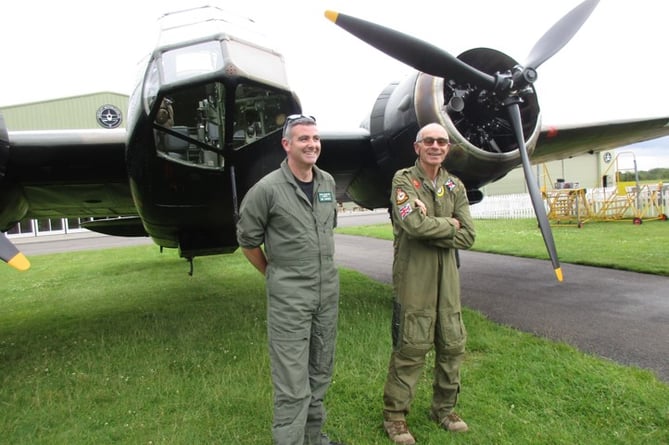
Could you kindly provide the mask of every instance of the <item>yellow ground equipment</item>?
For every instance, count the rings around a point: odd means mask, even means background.
[[[660,182],[655,184],[649,183],[643,184],[639,183],[635,160],[634,165],[635,181],[620,181],[621,171],[618,167],[618,154],[605,173],[606,176],[611,168],[615,168],[615,185],[607,187],[598,187],[588,190],[580,187],[579,183],[569,183],[560,180],[554,184],[554,189],[543,192],[548,208],[548,220],[558,224],[574,224],[580,227],[587,221],[631,221],[635,224],[641,224],[644,219],[654,219],[667,220],[666,206],[669,199],[669,186]],[[547,170],[544,165],[544,183],[553,184]]]
[[[545,198],[549,208],[548,217],[549,221],[558,223],[575,224],[579,227],[592,218],[592,211],[586,193],[586,189],[578,187],[579,188],[557,188],[545,194]]]

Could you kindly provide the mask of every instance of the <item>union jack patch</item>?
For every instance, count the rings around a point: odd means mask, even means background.
[[[450,178],[449,177],[445,183],[446,186],[451,192],[455,187],[456,189],[456,185],[454,181]]]
[[[402,219],[403,220],[412,212],[412,208],[410,204],[408,203],[407,203],[399,209],[399,212],[400,216]]]

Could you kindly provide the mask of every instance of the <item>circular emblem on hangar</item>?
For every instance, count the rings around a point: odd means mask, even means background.
[[[111,129],[116,128],[121,124],[122,120],[122,114],[119,108],[111,104],[107,104],[100,107],[97,111],[96,115],[98,124],[103,127]]]

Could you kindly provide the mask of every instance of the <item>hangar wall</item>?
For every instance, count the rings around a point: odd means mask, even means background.
[[[4,118],[8,131],[51,130],[78,129],[125,128],[125,117],[129,99],[127,95],[111,92],[96,93],[0,107],[0,111]],[[52,219],[24,220],[7,233],[11,237],[25,237],[49,234],[60,234],[80,231],[81,218],[70,218],[68,219]]]
[[[37,102],[0,107],[0,111],[4,116],[7,127],[10,131],[35,130],[77,129],[110,128],[125,128],[125,117],[129,99],[127,95],[110,92],[96,93]]]
[[[603,175],[612,176],[616,173],[611,171],[610,166],[616,155],[615,150],[591,154],[587,154],[572,158],[534,165],[533,172],[541,187],[548,190],[552,189],[558,180],[573,183],[577,183],[582,187],[587,188],[602,187],[604,180]],[[505,177],[495,183],[488,185],[482,190],[485,196],[491,196],[524,193],[528,193],[522,169],[518,167],[512,171]],[[608,186],[613,183],[614,177],[607,177]]]

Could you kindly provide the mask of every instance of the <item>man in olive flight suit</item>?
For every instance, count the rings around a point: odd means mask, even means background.
[[[414,444],[415,440],[408,428],[406,420],[425,361],[426,354],[433,346],[436,351],[431,418],[447,431],[463,432],[469,428],[454,411],[460,389],[460,366],[464,358],[466,333],[461,314],[460,287],[456,249],[469,249],[474,242],[475,234],[465,188],[462,182],[442,167],[450,146],[447,132],[440,124],[428,124],[418,132],[414,148],[418,157],[415,166],[397,171],[393,179],[391,200],[394,241],[393,280],[395,299],[392,328],[393,346],[384,393],[384,429],[393,443],[408,445]]]
[[[294,115],[288,117],[284,125],[282,144],[287,156],[278,169],[268,174],[250,189],[241,204],[237,232],[238,242],[245,256],[266,278],[269,350],[274,394],[274,416],[272,432],[275,445],[334,445],[321,430],[325,420],[324,398],[333,374],[339,293],[339,277],[334,261],[334,241],[333,230],[336,225],[335,181],[331,175],[315,166],[321,150],[319,134],[313,117]]]

